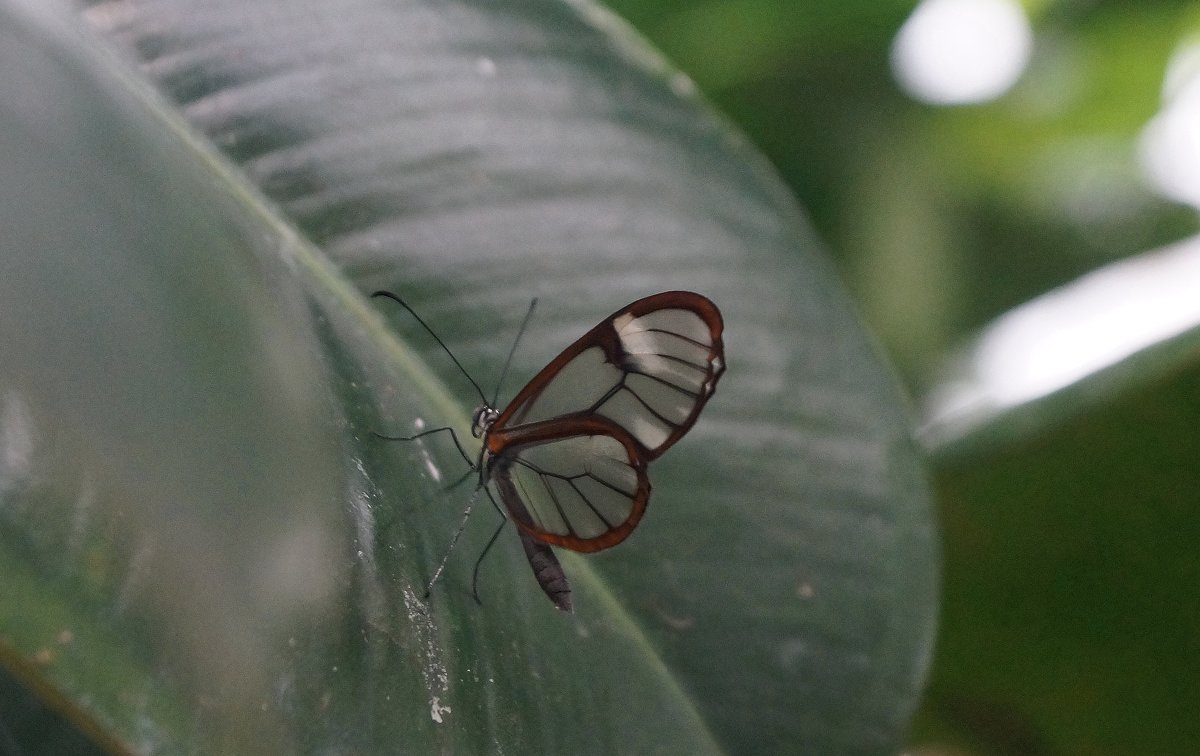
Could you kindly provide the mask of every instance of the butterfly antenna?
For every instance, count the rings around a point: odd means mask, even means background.
[[[396,295],[387,291],[380,290],[373,293],[370,297],[386,297],[396,302],[408,311],[415,319],[433,338],[436,342],[446,353],[475,389],[482,402],[486,404],[487,400],[482,390],[477,383],[433,330],[409,305]]]
[[[510,366],[518,345],[531,319],[537,304],[537,298],[533,298],[530,303],[528,310],[520,326],[497,382],[494,398],[489,406],[496,406],[502,385]]]

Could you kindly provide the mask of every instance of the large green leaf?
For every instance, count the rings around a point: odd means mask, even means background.
[[[10,668],[33,672],[79,720],[138,749],[414,751],[760,751],[881,752],[895,747],[916,701],[932,637],[936,551],[926,494],[898,396],[792,203],[760,160],[690,94],[689,84],[596,6],[553,2],[96,3],[82,14],[133,66],[65,18],[4,5],[3,160],[2,437],[0,547],[6,578],[0,609]],[[473,518],[429,604],[419,598],[468,495],[441,489],[466,468],[449,443],[383,444],[372,433],[462,422],[473,395],[442,354],[399,313],[386,313],[419,347],[398,343],[354,288],[392,287],[420,309],[475,375],[494,376],[530,296],[543,301],[514,366],[525,377],[584,328],[641,293],[688,287],[707,292],[726,313],[729,371],[696,430],[654,468],[655,497],[643,525],[625,545],[590,559],[563,557],[577,589],[577,614],[560,616],[541,596],[511,536],[484,565],[482,609],[470,599],[470,567],[497,520],[490,511]]]

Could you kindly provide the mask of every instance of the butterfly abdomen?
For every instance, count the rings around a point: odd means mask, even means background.
[[[546,594],[558,609],[568,612],[572,611],[571,589],[564,572],[551,547],[536,540],[521,531],[519,535],[536,579]]]

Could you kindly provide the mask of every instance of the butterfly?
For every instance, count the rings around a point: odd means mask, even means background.
[[[558,609],[572,611],[570,585],[552,546],[587,553],[609,548],[625,540],[641,521],[651,494],[648,465],[676,443],[695,423],[725,369],[722,314],[707,297],[688,291],[669,291],[639,299],[607,317],[554,358],[501,411],[485,399],[473,414],[472,433],[482,444],[473,462],[454,435],[454,440],[478,477],[478,491],[495,489],[518,534],[539,585]],[[398,296],[378,291],[372,296],[388,296],[415,314]],[[437,429],[402,439],[410,440],[446,429]],[[445,559],[430,584],[438,579]]]

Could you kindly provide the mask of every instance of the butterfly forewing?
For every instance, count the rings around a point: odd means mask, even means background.
[[[601,403],[622,379],[624,374],[620,368],[610,362],[607,352],[599,345],[589,346],[583,349],[561,365],[537,394],[518,404],[514,402],[508,411],[509,417],[505,425],[515,426],[554,419],[584,411],[589,413],[593,407]]]
[[[540,541],[581,551],[594,551],[614,545],[627,537],[643,514],[651,490],[645,467],[690,429],[724,369],[721,317],[715,306],[703,296],[687,292],[668,292],[641,299],[612,315],[565,350],[523,389],[489,429],[486,447],[495,460],[492,476],[504,502],[523,531]]]
[[[650,459],[658,457],[693,425],[724,369],[721,317],[715,306],[703,296],[688,292],[667,292],[639,300],[606,319],[565,350],[523,389],[496,422],[496,429],[575,416],[601,416],[611,419],[638,441]]]

